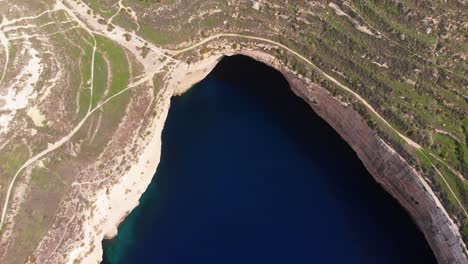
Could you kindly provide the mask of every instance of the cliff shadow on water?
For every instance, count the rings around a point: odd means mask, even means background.
[[[118,237],[104,243],[104,263],[435,263],[435,259],[424,237],[402,207],[376,183],[353,151],[328,124],[315,114],[309,105],[293,93],[284,77],[278,71],[244,56],[234,56],[223,59],[208,77],[181,96],[172,98],[172,103],[162,136],[162,158],[152,183],[142,197],[141,202],[120,227]]]

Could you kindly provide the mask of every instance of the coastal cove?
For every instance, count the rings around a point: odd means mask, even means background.
[[[140,203],[120,226],[118,235],[112,240],[104,242],[104,263],[417,263],[435,263],[435,259],[424,237],[402,207],[372,178],[354,152],[327,123],[314,113],[308,104],[294,94],[280,72],[240,55],[223,59],[206,79],[181,96],[172,98],[170,111],[163,131],[161,161],[151,184],[141,198]]]

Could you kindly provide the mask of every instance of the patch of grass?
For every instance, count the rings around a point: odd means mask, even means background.
[[[26,161],[29,157],[29,153],[28,149],[26,145],[16,145],[9,148],[11,149],[5,148],[0,153],[0,159],[2,162],[0,165],[1,171],[3,171],[2,176],[6,175],[13,176],[18,170]]]
[[[56,174],[45,168],[40,167],[36,167],[32,170],[31,175],[31,180],[32,186],[41,190],[42,191],[50,192],[51,191],[56,191],[55,189],[62,187],[63,185],[59,178]]]
[[[7,190],[7,186],[9,185],[11,180],[16,173],[22,165],[26,162],[29,157],[29,153],[28,149],[26,145],[13,145],[13,144],[3,148],[0,152],[0,187],[1,185],[0,192],[0,198],[3,198]]]
[[[146,7],[150,7],[154,5],[167,5],[174,4],[176,0],[127,0],[128,2],[132,2],[140,5]]]
[[[140,30],[139,32],[143,38],[150,41],[155,44],[159,44],[162,45],[170,43],[171,41],[168,34],[166,34],[156,29],[151,27],[144,24],[141,24]]]
[[[464,156],[465,154],[463,150],[463,146],[458,142],[447,135],[441,134],[436,133],[433,138],[434,142],[431,148],[435,153],[439,157],[444,160],[450,160],[453,166],[458,169],[462,168],[464,161]]]
[[[95,67],[95,82],[102,83],[110,77],[110,83],[107,83],[108,90],[106,97],[102,96],[102,91],[99,89],[95,99],[93,95],[93,105],[121,92],[128,87],[130,76],[130,71],[129,62],[124,49],[113,41],[100,36],[96,36],[98,51],[103,56],[96,61],[96,65],[100,64],[104,61],[98,62],[105,57],[108,62],[107,66],[110,71],[110,76],[107,75],[107,70],[96,71],[100,67]],[[92,118],[88,121],[74,138],[79,138],[85,140],[89,140],[87,131],[91,131],[93,135],[98,123],[96,122],[98,114],[102,114],[100,125],[93,141],[83,146],[82,152],[87,156],[91,156],[103,150],[103,146],[107,143],[125,114],[126,107],[130,99],[130,92],[126,91],[114,97],[109,101],[100,109],[94,113]]]
[[[81,55],[80,65],[81,77],[81,85],[79,89],[79,112],[80,116],[84,116],[89,108],[91,93],[90,87],[91,71],[92,56],[93,48],[89,46],[84,47],[85,53]]]
[[[461,202],[463,207],[466,208],[467,204],[465,200],[467,196],[468,184],[460,179],[454,174],[443,164],[429,154],[431,152],[426,149],[422,149],[416,153],[421,167],[423,168],[423,171],[429,172],[434,176],[438,183],[442,188],[448,199],[454,208],[458,208],[458,211],[461,211],[460,204],[457,199]],[[440,172],[443,176],[440,176],[435,170],[432,165],[436,166],[436,167]]]
[[[13,259],[13,262],[9,262],[5,261],[5,263],[25,263],[27,258],[30,255],[41,239],[46,233],[49,227],[53,222],[56,216],[55,213],[65,189],[64,184],[61,180],[60,174],[54,173],[55,169],[49,169],[36,167],[31,170],[31,183],[28,189],[28,194],[25,202],[18,212],[18,214],[15,218],[15,236],[12,242],[11,250],[9,250],[5,259]]]
[[[127,87],[130,76],[129,67],[129,63],[124,49],[114,42],[110,40],[103,37],[97,36],[98,50],[101,51],[108,60],[111,74],[111,81],[107,98],[119,92]]]
[[[33,212],[29,212],[28,214],[22,216],[27,216],[28,220],[26,225],[26,220],[20,221],[16,224],[22,227],[18,229],[16,236],[15,247],[12,251],[8,252],[10,254],[14,254],[15,261],[18,261],[20,263],[25,263],[28,256],[37,244],[42,237],[46,234],[50,221],[44,214],[46,213]],[[20,252],[13,252],[18,251]]]
[[[15,45],[9,45],[8,48],[9,58],[10,62],[14,61],[14,60],[16,56],[17,48],[16,49]]]
[[[74,59],[74,60],[78,60],[79,59],[81,55],[81,51],[78,47],[72,46],[68,49],[70,57]]]
[[[112,22],[130,31],[131,30],[135,30],[137,29],[137,25],[134,21],[126,12],[122,10],[116,17],[114,17]]]
[[[95,61],[93,89],[92,102],[92,107],[95,107],[99,101],[102,97],[104,92],[107,87],[108,70],[108,66],[103,56],[100,52],[96,52]]]
[[[425,45],[430,46],[434,44],[437,40],[436,36],[421,33],[411,28],[405,24],[400,22],[399,20],[400,11],[394,6],[390,4],[384,3],[376,3],[372,0],[366,1],[364,5],[360,5],[358,6],[365,7],[367,12],[362,12],[365,14],[370,12],[374,12],[374,16],[378,17],[378,21],[387,25],[389,25],[393,28],[398,32],[404,34],[408,37],[410,37],[419,42]]]
[[[111,11],[111,9],[104,3],[107,1],[93,0],[85,0],[94,12],[95,12],[99,13],[102,17],[107,18],[109,18],[115,13]]]
[[[155,74],[153,78],[153,84],[154,88],[153,91],[154,96],[157,96],[158,92],[163,88],[162,86],[164,85],[164,81],[163,81],[166,74],[167,73],[161,72],[156,74]]]
[[[102,97],[107,87],[109,86],[109,91],[107,97],[111,96],[119,92],[127,87],[129,76],[129,74],[127,58],[124,50],[111,40],[100,36],[96,36],[97,46],[97,51],[95,55],[94,68],[93,90],[92,99],[91,95],[90,85],[91,75],[90,71],[92,63],[92,47],[87,47],[85,50],[85,54],[82,55],[80,64],[82,79],[82,83],[80,91],[80,112],[81,117],[88,111],[90,100],[93,108],[96,106],[100,100],[104,99]],[[107,83],[108,75],[108,66],[110,70],[112,78],[110,84]],[[104,57],[108,59],[110,65],[108,65]]]

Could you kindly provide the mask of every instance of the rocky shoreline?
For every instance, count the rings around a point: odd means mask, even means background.
[[[290,84],[292,90],[312,107],[316,113],[332,126],[357,154],[359,158],[378,183],[397,200],[404,207],[421,230],[429,243],[439,263],[468,263],[467,250],[456,225],[450,217],[438,198],[423,178],[420,172],[416,170],[370,128],[367,123],[352,107],[340,102],[323,88],[300,78],[283,68],[274,57],[268,54],[256,51],[245,51],[240,53],[262,62],[282,72]],[[186,91],[186,86],[176,93],[181,94]],[[210,72],[213,67],[209,66]],[[226,55],[234,55],[230,53]]]
[[[305,83],[293,77],[288,78],[294,91],[311,105],[313,109],[337,131],[340,135],[352,148],[376,181],[400,203],[409,213],[413,220],[423,232],[426,239],[430,245],[439,263],[467,263],[466,247],[456,226],[431,188],[422,177],[421,173],[417,171],[394,150],[379,137],[376,132],[369,128],[365,120],[350,106],[346,106],[331,98],[329,94],[322,88],[314,85],[312,89],[307,89]]]
[[[450,217],[438,198],[431,188],[423,178],[420,172],[416,170],[393,149],[378,136],[376,132],[368,126],[366,121],[350,106],[340,102],[336,99],[324,88],[298,77],[277,64],[272,56],[256,52],[246,52],[244,54],[275,68],[285,76],[294,92],[308,103],[318,115],[331,125],[352,148],[376,181],[400,203],[409,213],[411,217],[423,233],[439,263],[468,263],[468,253],[457,226]]]
[[[170,105],[170,98],[175,95],[180,95],[207,76],[223,56],[242,54],[262,62],[278,70],[285,76],[294,92],[310,104],[314,111],[333,127],[354,150],[373,177],[407,210],[424,234],[432,249],[439,263],[467,263],[467,249],[460,235],[457,227],[420,173],[413,168],[369,127],[366,122],[352,107],[337,100],[325,89],[288,71],[271,55],[260,51],[250,50],[240,51],[224,50],[192,64],[180,63],[168,73],[169,77],[165,78],[164,86],[156,100],[157,114],[149,126],[153,132],[150,137],[140,141],[138,155],[128,171],[115,183],[104,190],[98,191],[96,197],[91,198],[97,206],[90,208],[85,214],[89,216],[85,222],[81,224],[83,234],[77,234],[73,245],[58,245],[52,234],[61,229],[49,230],[49,234],[44,238],[34,254],[37,261],[66,259],[69,264],[79,259],[82,263],[99,263],[102,259],[102,240],[114,237],[117,233],[118,226],[124,219],[138,204],[138,200],[149,184],[159,163],[161,151],[161,135]],[[62,256],[51,256],[47,254],[47,248],[54,247],[61,248]],[[85,237],[81,241],[78,237]]]

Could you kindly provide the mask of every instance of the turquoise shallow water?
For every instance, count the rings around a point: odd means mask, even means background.
[[[153,181],[141,199],[141,203],[129,216],[119,229],[119,235],[111,241],[104,241],[104,263],[385,263],[435,263],[435,259],[422,235],[406,213],[372,178],[354,153],[339,136],[302,101],[291,92],[287,83],[278,72],[244,57],[225,58],[209,77],[182,96],[174,98],[163,133],[162,159]]]

